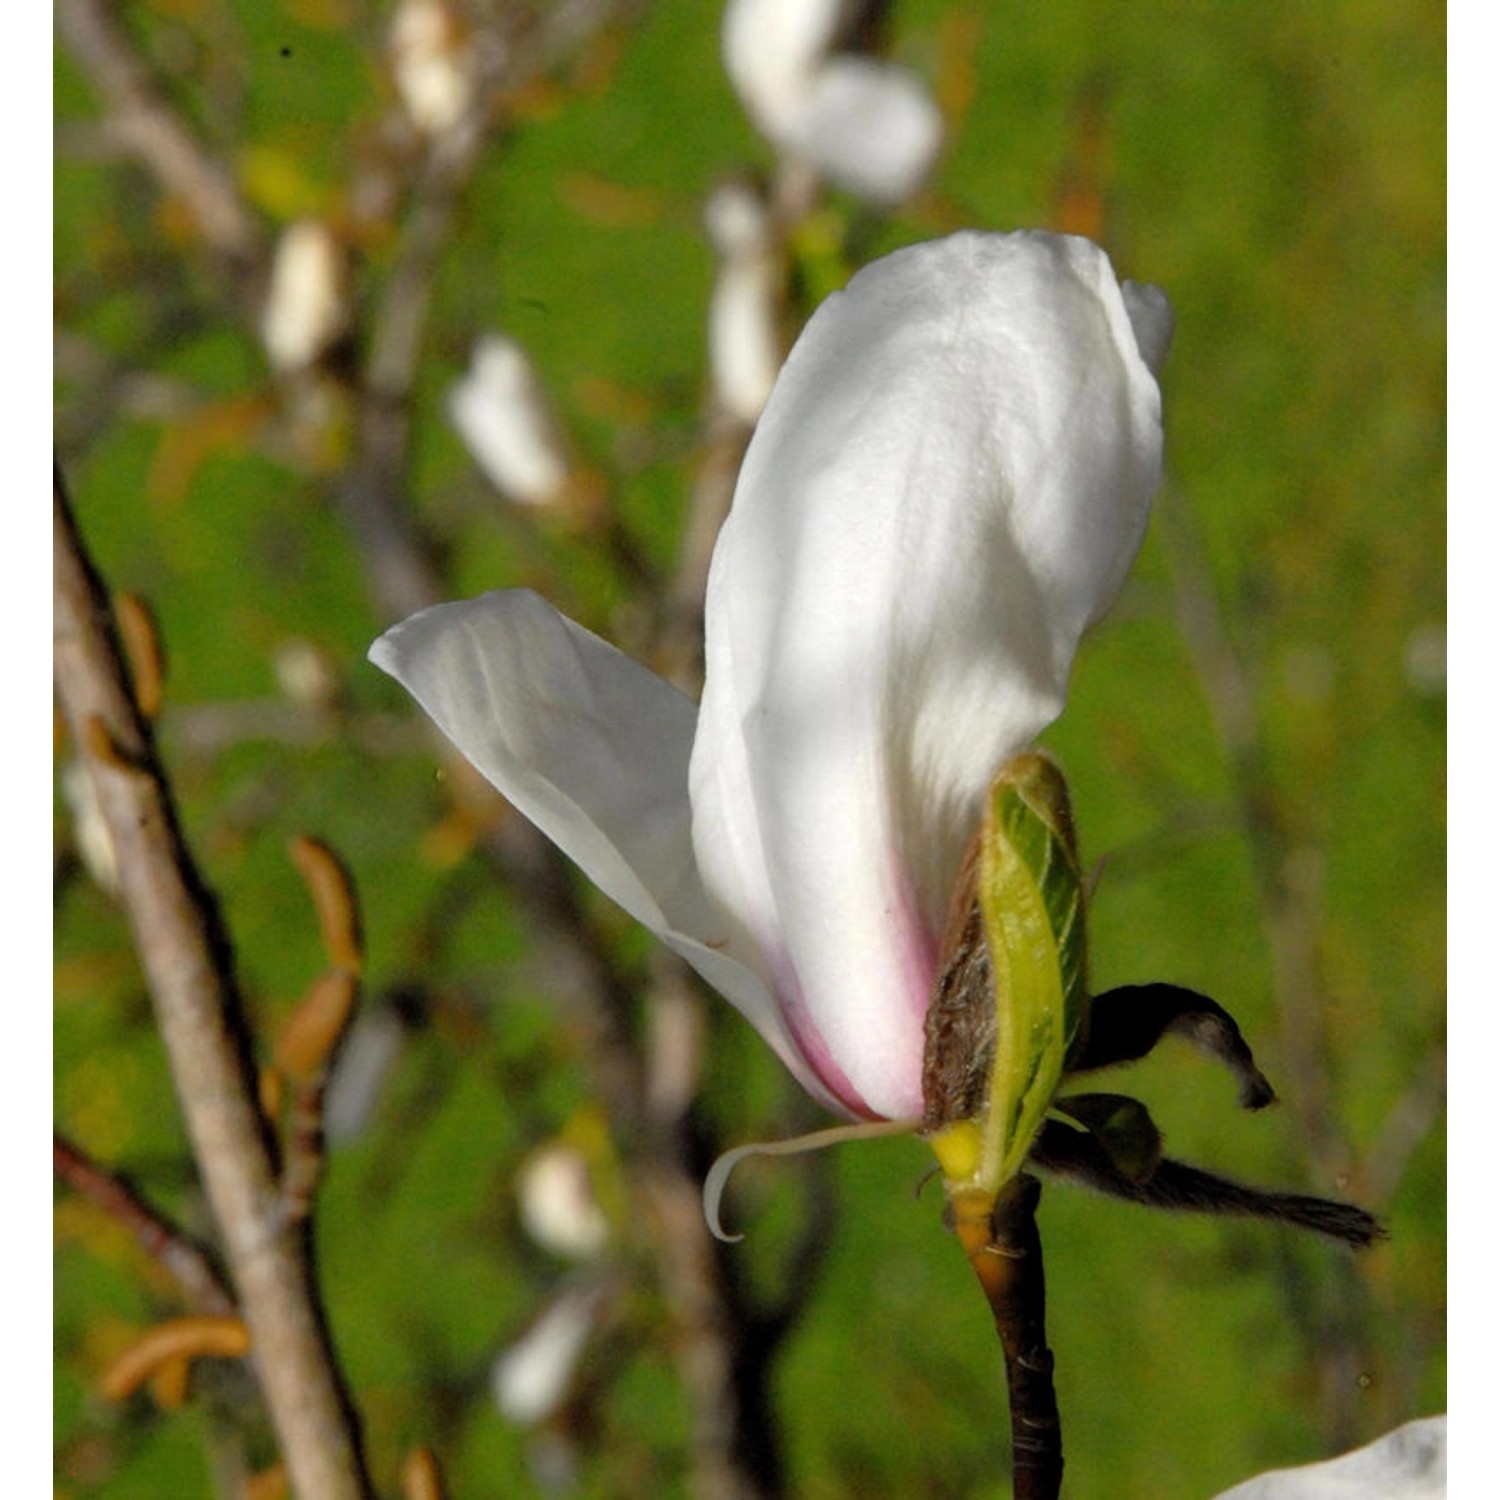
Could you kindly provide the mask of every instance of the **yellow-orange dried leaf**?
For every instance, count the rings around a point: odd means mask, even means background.
[[[291,1492],[285,1465],[276,1464],[251,1477],[245,1484],[243,1500],[287,1500]]]
[[[100,1385],[103,1396],[112,1401],[122,1400],[154,1376],[168,1362],[205,1357],[242,1358],[250,1348],[249,1331],[238,1317],[191,1316],[168,1321],[148,1331],[114,1360],[101,1379]]]
[[[358,911],[351,880],[342,862],[324,843],[307,836],[297,836],[289,844],[289,852],[313,899],[323,943],[333,965],[356,975],[361,971],[363,954]]]
[[[357,995],[358,983],[353,974],[339,968],[326,973],[316,981],[288,1020],[277,1041],[274,1060],[278,1071],[295,1083],[303,1083],[316,1077],[323,1069],[349,1021]]]
[[[444,1500],[446,1493],[438,1460],[432,1449],[421,1447],[410,1451],[403,1464],[401,1474],[401,1486],[402,1500]]]
[[[268,1067],[261,1070],[258,1082],[258,1093],[261,1112],[266,1120],[273,1122],[279,1119],[284,1101],[284,1079],[275,1067]]]
[[[163,1363],[153,1374],[150,1381],[151,1396],[163,1411],[176,1410],[184,1404],[188,1393],[190,1377],[190,1361],[185,1358],[174,1358]]]
[[[123,593],[115,599],[115,613],[121,640],[128,662],[137,704],[142,716],[149,721],[158,718],[164,702],[165,660],[159,632],[152,610],[137,594]]]

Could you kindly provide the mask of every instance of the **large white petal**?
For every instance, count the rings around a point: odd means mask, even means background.
[[[697,709],[685,695],[530,592],[516,589],[432,607],[393,627],[372,646],[369,658],[406,688],[459,750],[509,801],[578,864],[600,888],[689,962],[752,1021],[814,1095],[835,1108],[837,1102],[805,1065],[760,974],[760,958],[736,924],[706,893],[697,873],[689,828],[688,773]]]
[[[1110,603],[1137,549],[1160,473],[1160,397],[1108,258],[1089,242],[1047,234],[962,235],[899,252],[865,269],[817,311],[785,365],[756,432],[712,563],[707,608],[707,680],[692,764],[693,838],[705,884],[757,940],[798,1044],[849,1109],[894,1117],[921,1114],[922,1026],[949,889],[992,773],[1059,713],[1078,636]],[[1164,348],[1165,304],[1134,298],[1141,325]]]

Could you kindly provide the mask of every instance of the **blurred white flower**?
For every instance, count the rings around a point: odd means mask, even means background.
[[[417,128],[428,136],[441,135],[457,124],[472,105],[475,83],[474,52],[462,20],[445,0],[402,0],[391,23],[390,54],[394,82],[404,107]]]
[[[544,1248],[567,1258],[588,1258],[599,1254],[608,1242],[609,1226],[594,1194],[588,1162],[580,1150],[563,1142],[554,1142],[535,1151],[521,1168],[516,1185],[522,1221],[531,1237]]]
[[[834,184],[874,203],[896,203],[915,193],[930,170],[942,141],[942,116],[921,82],[906,69],[863,56],[832,53],[845,19],[845,0],[728,0],[721,37],[729,78],[756,127],[779,149],[807,161]]]
[[[586,1346],[605,1294],[603,1286],[593,1285],[564,1288],[515,1343],[498,1355],[491,1372],[491,1388],[497,1407],[509,1420],[528,1427],[544,1420],[565,1400],[580,1355]]]
[[[261,335],[272,367],[280,373],[295,373],[312,365],[347,328],[349,316],[347,264],[343,247],[327,224],[311,218],[290,224],[277,244],[261,320]]]
[[[1440,1416],[1408,1423],[1367,1446],[1333,1460],[1299,1468],[1274,1471],[1246,1481],[1221,1494],[1216,1500],[1442,1500],[1446,1493],[1446,1417]]]
[[[526,353],[513,339],[489,334],[476,342],[468,373],[451,387],[446,404],[449,418],[487,478],[504,495],[521,504],[544,505],[557,501],[568,486],[571,470],[566,449],[540,381]]]
[[[708,234],[720,260],[709,307],[708,326],[709,362],[717,404],[737,419],[751,425],[758,419],[781,365],[782,353],[778,322],[781,271],[768,210],[758,193],[744,184],[725,184],[710,196],[705,215]]]

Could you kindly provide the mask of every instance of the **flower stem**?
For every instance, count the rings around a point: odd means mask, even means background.
[[[1014,1500],[1055,1500],[1060,1493],[1063,1465],[1060,1421],[1053,1382],[1053,1358],[1045,1337],[1045,1290],[1041,1242],[1034,1215],[1042,1189],[1036,1179],[1023,1173],[1010,1180],[993,1199],[981,1192],[959,1193],[952,1198],[955,1226],[966,1255],[991,1306],[1005,1355],[1011,1419]]]

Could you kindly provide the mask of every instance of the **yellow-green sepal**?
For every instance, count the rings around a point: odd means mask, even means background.
[[[1018,1173],[1061,1080],[1067,1056],[1086,1019],[1087,1004],[1083,894],[1067,788],[1058,766],[1046,756],[1030,753],[1007,764],[991,786],[982,830],[977,895],[992,964],[998,1027],[983,1157],[1000,1184]]]

